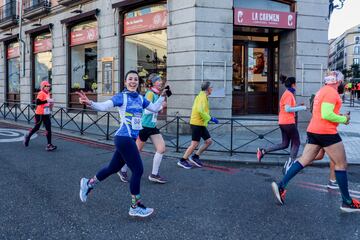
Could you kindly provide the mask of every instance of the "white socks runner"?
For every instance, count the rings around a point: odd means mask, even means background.
[[[159,169],[163,156],[163,154],[156,152],[154,156],[153,161],[152,173],[153,175],[157,175],[159,171]],[[121,168],[121,170],[119,171],[123,172],[127,172],[128,168],[126,164]]]
[[[157,175],[159,171],[159,169],[163,156],[163,154],[156,152],[153,159],[153,164],[152,173],[153,175]]]

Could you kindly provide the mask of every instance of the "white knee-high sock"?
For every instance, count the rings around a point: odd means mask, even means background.
[[[127,172],[128,168],[126,164],[121,168],[121,172]]]
[[[156,152],[153,159],[153,164],[152,173],[153,175],[157,175],[159,171],[159,169],[163,156],[163,154]]]

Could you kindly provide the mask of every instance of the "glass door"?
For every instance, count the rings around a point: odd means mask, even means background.
[[[247,100],[247,113],[252,114],[258,114],[269,113],[269,104],[268,98],[269,80],[269,47],[254,43],[249,43],[247,50],[247,76],[246,78],[247,86],[246,90],[247,92],[246,96]]]
[[[278,80],[278,47],[272,38],[264,37],[236,36],[233,46],[233,86],[232,115],[254,114],[276,114],[278,110]]]

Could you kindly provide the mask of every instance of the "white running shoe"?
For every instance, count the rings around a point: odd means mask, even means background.
[[[93,188],[89,188],[87,184],[89,180],[90,179],[84,178],[83,177],[80,181],[80,191],[79,193],[80,199],[82,202],[86,202],[87,198],[87,197],[89,193],[92,189]]]
[[[147,208],[143,205],[142,204],[138,204],[136,208],[134,208],[130,206],[129,213],[130,216],[143,217],[147,217],[151,215],[154,211],[154,209],[152,208]]]

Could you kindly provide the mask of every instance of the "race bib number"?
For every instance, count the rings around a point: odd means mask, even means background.
[[[159,114],[155,113],[153,114],[152,115],[152,123],[156,123],[157,121],[157,115]]]
[[[51,111],[49,106],[45,106],[44,109],[44,115],[48,115],[51,114]]]
[[[131,121],[132,123],[132,129],[135,130],[140,130],[142,129],[141,118],[141,114],[134,114],[134,116],[133,116]]]

